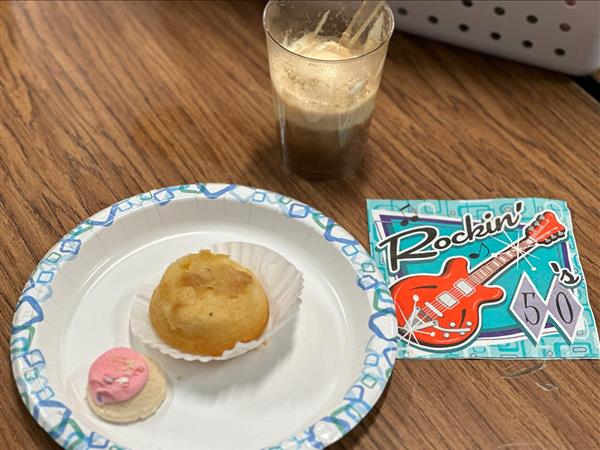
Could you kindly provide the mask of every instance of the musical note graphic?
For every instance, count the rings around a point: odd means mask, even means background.
[[[413,215],[409,217],[407,217],[405,213],[401,212],[406,209],[411,207],[409,203],[406,204],[406,205],[401,208],[400,207],[399,213],[405,218],[400,221],[400,226],[404,226],[408,225],[409,221],[409,220],[413,222],[417,221],[418,220],[418,216],[416,213]]]
[[[472,259],[475,259],[480,257],[482,252],[482,248],[484,248],[486,252],[483,256],[487,256],[490,252],[488,247],[482,242],[479,247],[478,251],[469,254],[468,257]]]

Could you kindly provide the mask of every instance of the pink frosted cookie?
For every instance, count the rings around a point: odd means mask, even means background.
[[[130,399],[140,392],[148,380],[148,366],[143,356],[129,348],[120,347],[109,350],[96,359],[90,368],[88,378],[88,386],[94,400],[98,405],[117,403]]]
[[[88,375],[87,399],[92,410],[103,419],[114,422],[124,423],[146,418],[153,414],[160,407],[166,395],[166,378],[160,367],[155,361],[128,348],[118,347],[107,351],[101,355],[92,363]]]

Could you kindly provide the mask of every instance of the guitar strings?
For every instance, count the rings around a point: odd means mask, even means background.
[[[527,237],[509,246],[509,248],[502,252],[499,256],[503,254],[508,255],[509,252],[516,251],[516,260],[519,261],[519,254],[524,255],[535,247],[536,241],[528,242],[531,238]],[[489,264],[494,262],[491,261],[475,269],[474,272],[478,271],[480,275],[469,275],[466,280],[470,283],[479,284],[486,280],[492,273],[498,269],[493,269],[487,273],[487,269],[483,270]],[[436,298],[430,303],[438,311],[442,312],[450,308],[437,298]],[[467,296],[456,287],[447,292],[449,295],[458,300]],[[438,316],[427,306],[421,309],[427,316],[431,315]],[[514,261],[513,260],[514,256],[511,255],[509,259],[511,265]],[[425,311],[426,308],[429,312]],[[508,266],[508,262],[505,266]]]

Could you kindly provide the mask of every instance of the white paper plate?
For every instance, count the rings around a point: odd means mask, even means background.
[[[367,414],[382,393],[395,361],[397,325],[392,301],[384,281],[364,248],[342,228],[309,206],[282,195],[242,186],[214,184],[194,184],[166,188],[131,197],[104,210],[74,228],[47,253],[30,277],[17,304],[11,335],[12,366],[19,392],[33,417],[64,448],[115,449],[125,447],[140,449],[191,449],[322,448],[343,436]],[[138,342],[129,335],[129,308],[135,289],[150,275],[163,270],[176,258],[211,244],[226,241],[245,241],[267,246],[284,256],[303,273],[305,281],[301,311],[264,346],[235,359],[204,364],[172,359]],[[129,425],[113,425],[96,418],[84,399],[88,366],[100,353],[114,346],[130,346],[153,357],[161,364],[169,380],[168,398],[154,417]]]

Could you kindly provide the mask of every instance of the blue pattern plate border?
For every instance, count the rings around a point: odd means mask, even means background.
[[[362,370],[354,383],[346,392],[338,407],[306,429],[269,448],[270,450],[309,449],[322,449],[344,436],[364,418],[380,397],[392,372],[396,355],[397,327],[394,305],[387,286],[376,264],[358,241],[334,221],[308,205],[281,194],[234,184],[199,183],[168,187],[140,194],[114,204],[80,223],[55,244],[41,260],[29,278],[17,303],[11,329],[10,350],[14,378],[21,397],[32,416],[58,444],[67,449],[100,449],[117,450],[125,448],[83,425],[72,413],[71,409],[56,396],[44,373],[46,358],[36,339],[36,331],[44,322],[43,302],[52,301],[52,280],[65,263],[77,258],[82,242],[99,229],[112,226],[122,216],[143,206],[151,204],[160,207],[182,198],[197,197],[209,201],[221,198],[247,204],[261,204],[293,220],[304,221],[319,232],[325,240],[335,245],[355,269],[357,286],[364,291],[370,301],[371,311],[369,322],[370,337],[365,352]]]

